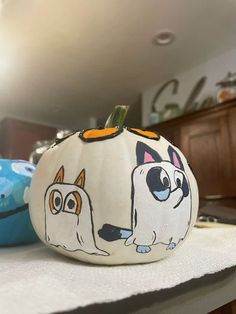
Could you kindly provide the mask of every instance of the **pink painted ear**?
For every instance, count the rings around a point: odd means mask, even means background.
[[[138,141],[136,145],[136,151],[137,161],[137,165],[140,165],[145,163],[156,162],[161,162],[162,160],[162,159],[158,152],[154,150],[146,144],[142,142]]]
[[[181,169],[181,165],[178,157],[176,153],[174,151],[173,153],[173,163],[177,168]]]
[[[168,152],[170,159],[171,162],[175,167],[184,171],[184,167],[181,159],[177,151],[175,151],[175,149],[170,146],[168,148]]]
[[[152,162],[156,162],[155,161],[153,157],[150,153],[146,152],[144,154],[144,163]]]

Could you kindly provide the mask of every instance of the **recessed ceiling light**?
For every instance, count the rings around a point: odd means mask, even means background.
[[[175,39],[175,35],[172,31],[168,30],[165,29],[160,31],[154,36],[153,40],[153,44],[162,46],[172,44]]]

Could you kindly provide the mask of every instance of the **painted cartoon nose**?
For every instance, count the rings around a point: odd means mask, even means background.
[[[11,193],[13,189],[13,185],[12,182],[7,179],[3,177],[0,177],[0,199],[2,199],[2,200],[8,197]]]

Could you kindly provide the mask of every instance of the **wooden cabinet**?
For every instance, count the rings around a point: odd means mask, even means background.
[[[159,132],[181,149],[190,163],[199,185],[200,197],[234,197],[236,196],[236,100],[220,105],[216,105],[215,107],[199,111],[171,120],[159,124],[148,128]]]
[[[201,195],[205,195],[209,194],[212,195],[227,194],[227,181],[230,179],[232,166],[231,157],[229,135],[229,131],[226,111],[216,115],[212,115],[207,118],[199,118],[191,124],[181,126],[180,146],[191,164],[194,171],[200,187]]]
[[[46,140],[55,138],[57,129],[32,123],[24,122],[19,120],[7,118],[1,122],[0,127],[0,153],[4,158],[15,159],[21,159],[28,160],[29,156],[36,141],[41,140]]]

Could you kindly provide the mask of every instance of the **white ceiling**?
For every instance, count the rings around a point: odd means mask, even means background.
[[[84,0],[5,0],[1,11],[0,28],[0,115],[6,114],[55,125],[84,127],[89,116],[103,117],[108,114],[114,104],[126,103],[131,104],[136,101],[142,91],[189,68],[236,46],[236,0]],[[156,47],[152,45],[152,38],[156,32],[163,28],[169,28],[175,32],[176,40],[170,47]]]

